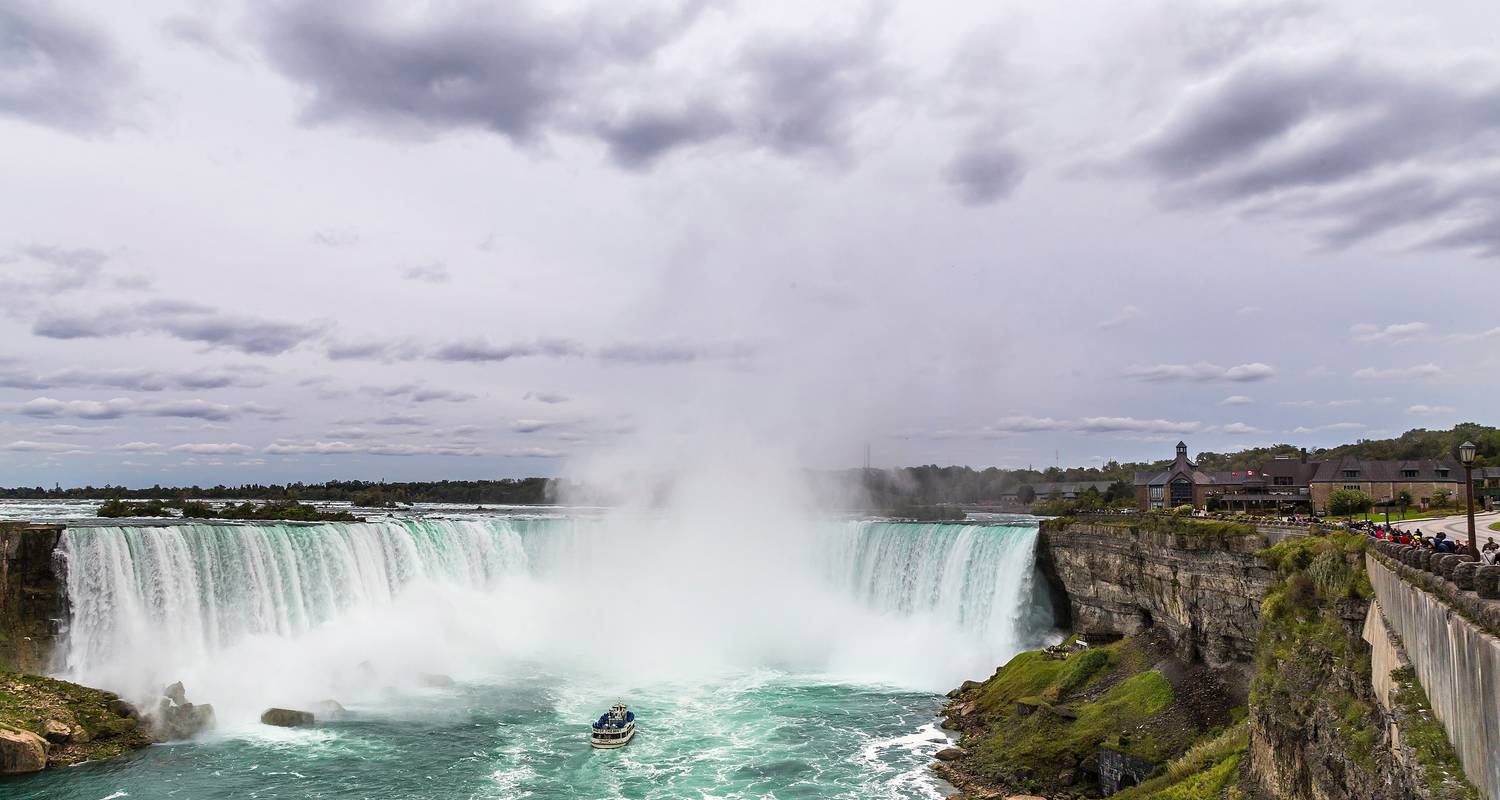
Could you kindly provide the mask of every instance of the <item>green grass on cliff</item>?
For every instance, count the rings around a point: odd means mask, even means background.
[[[1112,796],[1117,800],[1216,800],[1240,796],[1237,784],[1239,766],[1248,749],[1248,725],[1241,721],[1217,736],[1201,741],[1170,764],[1166,773]]]
[[[1150,667],[1160,658],[1139,641],[1128,639],[1069,655],[1065,660],[1050,659],[1038,651],[1017,655],[979,688],[975,696],[976,710],[985,719],[987,731],[981,740],[970,743],[975,771],[1016,788],[1059,789],[1070,785],[1058,777],[1080,766],[1091,767],[1102,745],[1152,762],[1164,762],[1186,750],[1202,733],[1180,709],[1172,685],[1164,674]],[[1022,714],[1018,702],[1037,707],[1030,714]]]
[[[1136,514],[1130,515],[1077,518],[1065,517],[1044,521],[1043,525],[1050,527],[1062,527],[1074,524],[1083,524],[1134,529],[1222,540],[1238,536],[1255,535],[1259,532],[1253,524],[1237,521],[1204,519],[1166,514]]]
[[[72,742],[49,754],[49,766],[113,757],[150,743],[134,719],[120,716],[110,709],[116,695],[68,682],[34,675],[0,671],[0,727],[20,728],[43,736],[47,720],[54,720],[70,727],[80,727],[87,732],[87,742]]]

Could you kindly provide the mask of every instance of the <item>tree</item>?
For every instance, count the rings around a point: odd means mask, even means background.
[[[1350,489],[1339,489],[1330,494],[1327,503],[1327,512],[1333,516],[1351,517],[1356,514],[1368,511],[1373,506],[1373,499],[1363,492]]]
[[[1401,490],[1395,496],[1395,502],[1401,510],[1403,518],[1407,509],[1414,503],[1414,499],[1410,492],[1406,490]]]
[[[1452,492],[1446,489],[1438,489],[1434,491],[1432,498],[1434,506],[1439,507],[1446,507],[1452,497]]]
[[[1036,493],[1033,487],[1029,485],[1022,485],[1018,490],[1017,494],[1019,502],[1023,505],[1029,505],[1036,500]]]

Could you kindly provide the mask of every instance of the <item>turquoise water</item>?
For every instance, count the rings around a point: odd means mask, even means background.
[[[563,798],[913,798],[942,796],[926,769],[943,736],[931,725],[941,697],[882,688],[853,686],[767,672],[689,684],[637,687],[624,692],[641,718],[640,734],[622,751],[593,751],[587,743],[587,723],[613,699],[588,687],[541,678],[442,689],[391,699],[378,707],[356,709],[356,718],[307,730],[248,729],[189,744],[155,746],[127,759],[51,772],[0,784],[0,795],[18,800],[101,800],[105,798]]]
[[[129,758],[0,783],[4,798],[648,798],[937,798],[945,795],[927,768],[946,740],[934,724],[946,690],[1045,640],[1047,616],[1033,584],[1034,525],[938,525],[825,521],[780,525],[645,518],[573,520],[474,515],[326,525],[203,525],[75,528],[64,537],[72,609],[61,676],[116,691],[149,709],[166,683],[182,680],[190,701],[215,705],[219,725],[193,742],[154,746]],[[616,700],[629,703],[642,720],[638,738],[621,751],[592,751],[587,724]],[[299,731],[270,728],[256,721],[265,707],[310,708],[328,698],[344,704],[352,715]],[[452,677],[454,686],[431,689],[433,673]]]

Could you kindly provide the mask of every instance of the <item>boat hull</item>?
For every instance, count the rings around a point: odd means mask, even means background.
[[[625,730],[619,738],[614,738],[602,739],[596,736],[591,736],[591,744],[594,749],[617,749],[623,747],[631,741],[635,733],[635,728],[633,724]]]

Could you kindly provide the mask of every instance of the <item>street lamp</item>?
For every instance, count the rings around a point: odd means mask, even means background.
[[[1466,487],[1468,546],[1470,554],[1477,557],[1479,553],[1475,529],[1474,503],[1473,494],[1472,470],[1477,448],[1472,442],[1466,441],[1459,447],[1460,459],[1465,469]]]

